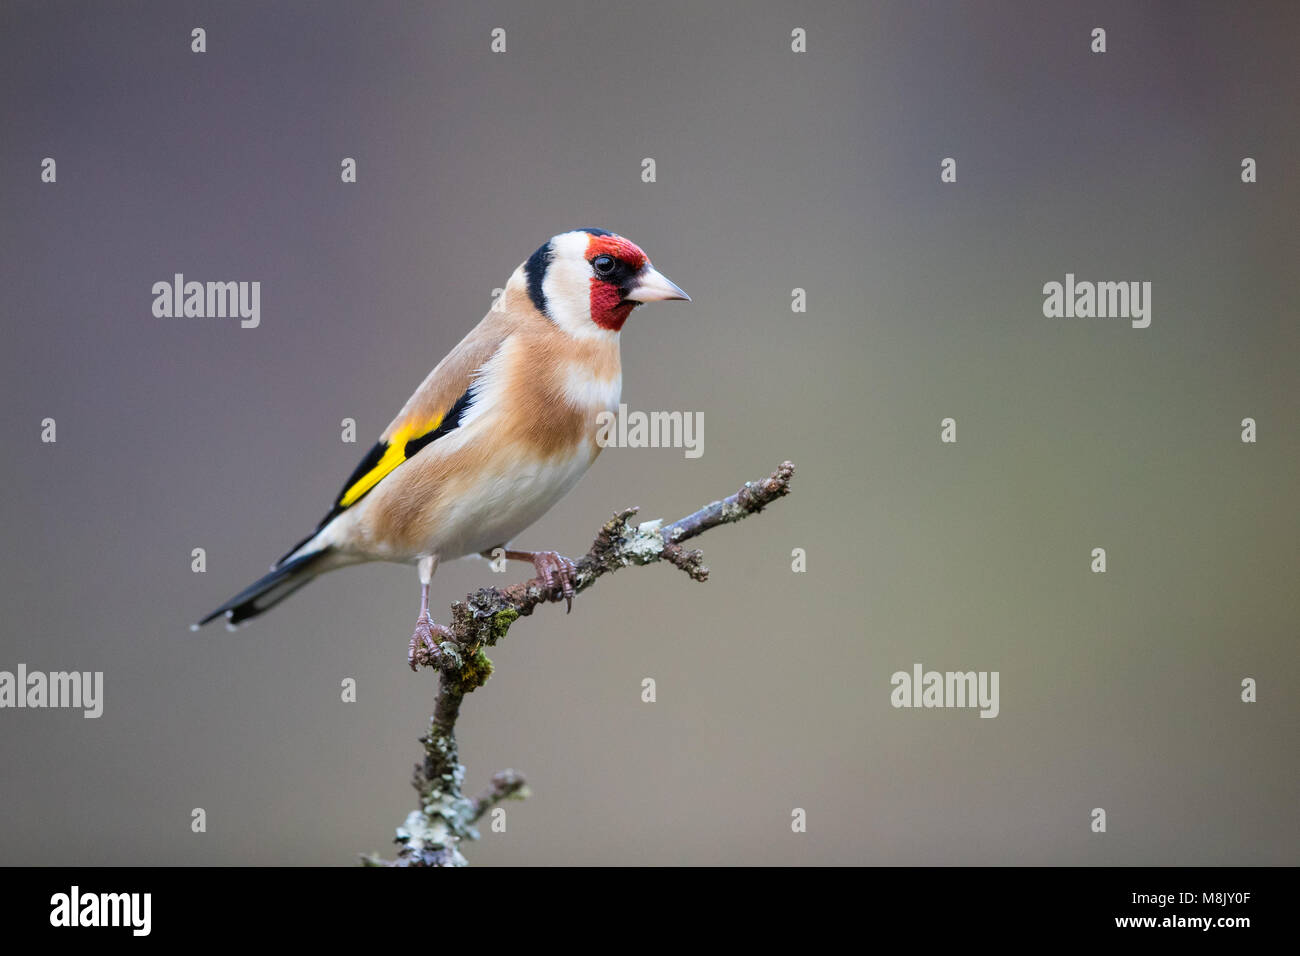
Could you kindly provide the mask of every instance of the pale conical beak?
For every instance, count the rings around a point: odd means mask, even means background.
[[[638,274],[638,284],[625,295],[626,300],[642,303],[669,300],[680,300],[691,301],[689,295],[665,276],[648,264]]]

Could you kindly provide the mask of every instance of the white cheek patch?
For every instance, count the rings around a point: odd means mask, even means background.
[[[602,328],[592,320],[590,304],[592,269],[585,256],[591,236],[581,231],[556,236],[552,241],[553,256],[542,285],[550,316],[560,328],[574,337],[605,339],[618,334]]]

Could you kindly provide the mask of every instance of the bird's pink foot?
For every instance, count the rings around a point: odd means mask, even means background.
[[[572,578],[576,575],[576,566],[573,561],[553,551],[531,552],[531,559],[538,577],[542,579],[551,593],[558,591],[566,599],[566,613],[570,612],[575,591]]]
[[[448,628],[434,623],[425,610],[417,620],[414,632],[409,645],[408,656],[408,664],[414,672],[422,666],[433,666],[441,659],[442,653],[438,645],[440,640],[452,639],[453,635]]]

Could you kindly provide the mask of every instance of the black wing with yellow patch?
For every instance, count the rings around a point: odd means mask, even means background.
[[[463,414],[470,404],[470,391],[466,390],[441,419],[423,427],[412,425],[399,427],[388,439],[377,442],[347,480],[328,513],[321,519],[313,533],[293,547],[277,564],[284,561],[336,517],[358,502],[384,478],[401,464],[415,456],[423,448],[459,427]]]

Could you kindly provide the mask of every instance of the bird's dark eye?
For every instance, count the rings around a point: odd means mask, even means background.
[[[592,262],[592,266],[597,274],[603,276],[608,276],[614,271],[616,263],[614,258],[609,255],[599,255]]]

